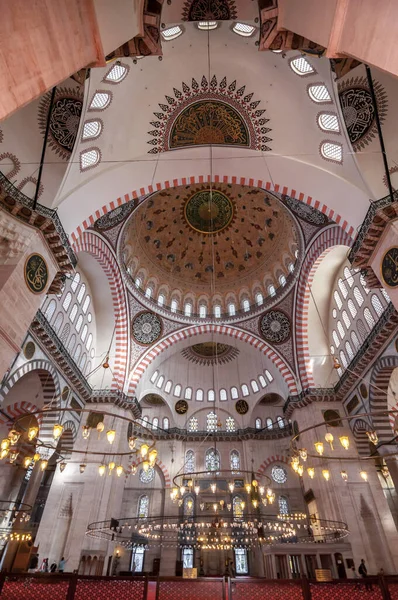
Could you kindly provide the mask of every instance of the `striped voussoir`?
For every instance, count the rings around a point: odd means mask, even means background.
[[[322,231],[312,244],[308,250],[303,263],[298,281],[296,308],[296,346],[298,367],[303,389],[310,387],[315,387],[315,384],[310,366],[310,359],[308,335],[308,319],[311,294],[311,288],[317,269],[327,254],[335,247],[339,245],[351,246],[353,241],[350,235],[348,234],[339,226],[334,225]]]
[[[265,470],[272,464],[276,463],[280,463],[289,464],[289,460],[286,456],[282,455],[273,455],[264,460],[263,462],[257,470],[258,473],[264,474]]]
[[[75,440],[76,440],[77,432],[76,426],[74,422],[69,420],[64,423],[63,424],[64,429],[60,439],[60,445],[58,450],[64,458],[70,457],[71,451],[73,448]]]
[[[253,334],[235,327],[231,326],[212,324],[206,324],[187,327],[171,334],[158,342],[143,354],[133,369],[130,381],[129,394],[134,395],[138,384],[143,374],[156,357],[172,345],[178,342],[194,336],[208,333],[225,335],[247,343],[257,349],[270,359],[278,369],[287,384],[291,394],[297,393],[296,384],[294,374],[284,360],[270,347],[261,339]]]
[[[370,443],[366,432],[371,430],[371,426],[363,419],[358,419],[353,423],[351,422],[353,434],[359,455],[362,456],[369,456],[370,452]]]
[[[122,277],[117,260],[112,250],[105,240],[93,232],[86,231],[82,235],[74,244],[73,248],[76,253],[83,252],[91,254],[99,263],[108,279],[112,297],[113,307],[115,318],[115,355],[114,359],[112,388],[116,388],[123,389],[127,371],[129,345],[128,324],[128,316],[126,292]]]
[[[398,365],[398,356],[384,356],[375,365],[373,369],[370,381],[369,398],[370,408],[371,412],[379,410],[398,409],[397,403],[391,407],[388,406],[388,402],[387,395],[391,376],[393,371]],[[372,418],[373,426],[378,435],[380,442],[386,442],[391,440],[394,434],[393,432],[395,420],[398,415],[375,415]]]

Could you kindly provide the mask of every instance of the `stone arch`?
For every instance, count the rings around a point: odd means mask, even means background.
[[[370,380],[369,393],[369,401],[370,411],[388,410],[387,394],[392,373],[398,365],[398,356],[384,356],[378,360],[373,369]],[[372,418],[373,426],[379,437],[379,442],[385,442],[391,440],[393,434],[392,430],[394,426],[395,417],[386,415],[374,415]],[[398,403],[393,408],[398,410]]]
[[[271,465],[275,463],[283,463],[287,465],[289,464],[289,460],[286,456],[277,454],[269,457],[265,460],[263,462],[257,470],[259,473],[264,474],[267,468]]]
[[[170,475],[166,466],[161,460],[157,460],[156,464],[155,465],[155,469],[161,477],[161,479],[165,488],[170,488],[171,486],[171,480]],[[143,461],[143,459],[139,458],[141,459],[136,463],[138,468]]]
[[[172,333],[163,338],[144,353],[134,367],[130,379],[129,394],[134,394],[140,379],[147,368],[160,353],[164,351],[175,343],[189,338],[193,336],[210,333],[225,335],[247,343],[257,349],[270,359],[275,365],[281,374],[287,385],[291,394],[296,394],[297,390],[295,376],[291,369],[281,356],[271,347],[267,345],[264,341],[254,334],[248,332],[237,327],[213,324],[205,324],[203,325],[193,325]]]
[[[363,419],[356,419],[354,423],[351,425],[354,437],[358,452],[359,456],[368,456],[370,452],[369,441],[368,437],[365,433],[372,427]]]
[[[75,440],[76,440],[77,432],[76,426],[74,422],[69,420],[63,424],[64,428],[63,432],[61,436],[59,445],[57,451],[65,458],[70,457],[71,452],[70,452],[73,448]]]
[[[311,286],[318,268],[325,257],[334,247],[341,245],[351,246],[353,239],[339,226],[335,225],[325,230],[317,237],[308,250],[298,278],[298,285],[296,295],[296,348],[299,374],[302,384],[303,389],[314,386],[314,381],[310,367],[310,360],[308,336],[308,318],[311,295]]]

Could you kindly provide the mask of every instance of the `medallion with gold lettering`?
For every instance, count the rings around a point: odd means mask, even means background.
[[[382,260],[381,269],[383,279],[386,284],[390,287],[394,288],[398,286],[398,247],[392,247],[385,253]]]
[[[35,294],[40,294],[45,290],[48,280],[48,269],[44,258],[38,254],[31,254],[27,259],[25,265],[25,272],[24,270],[26,284],[31,292]]]
[[[238,413],[242,415],[246,414],[248,412],[249,408],[247,401],[241,399],[237,401],[235,405],[235,408]]]

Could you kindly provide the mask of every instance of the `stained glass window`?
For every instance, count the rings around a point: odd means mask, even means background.
[[[372,329],[375,325],[375,321],[373,317],[373,316],[368,308],[365,308],[363,313],[366,321],[370,329]]]
[[[170,393],[172,385],[172,381],[170,380],[168,380],[165,386],[164,390],[166,393]]]
[[[232,399],[237,399],[239,397],[237,388],[236,387],[232,387],[231,390],[231,395]]]
[[[357,314],[357,310],[355,305],[351,298],[350,300],[349,298],[347,305],[352,317],[355,318]]]
[[[270,430],[274,429],[273,428],[273,422],[271,418],[270,417],[266,419],[266,427]]]
[[[162,374],[159,378],[159,379],[156,384],[156,386],[160,389],[162,386],[164,382],[164,377]]]
[[[196,394],[196,401],[203,401],[204,393],[202,389],[197,389]]]
[[[177,384],[175,387],[174,392],[174,396],[176,397],[180,397],[181,394],[181,390],[182,388],[180,384]]]
[[[243,397],[244,396],[245,397],[249,395],[249,390],[247,385],[245,384],[244,383],[241,387]]]
[[[279,496],[279,513],[282,514],[288,514],[289,512],[289,507],[287,498],[284,496]]]
[[[230,466],[231,470],[235,472],[239,472],[240,468],[240,453],[236,450],[232,450],[230,453]]]
[[[363,295],[362,294],[357,286],[354,289],[354,296],[357,303],[359,307],[361,307],[364,301]]]
[[[155,474],[155,470],[153,467],[149,467],[147,471],[144,471],[144,469],[140,469],[139,478],[141,483],[146,484],[150,483],[154,480]]]
[[[144,565],[145,549],[142,547],[135,547],[133,550],[132,554],[132,558],[131,569],[134,573],[141,573],[143,570]]]
[[[257,429],[261,429],[262,427],[262,425],[261,418],[256,418],[255,423],[255,428]]]
[[[187,450],[185,456],[185,466],[184,468],[185,472],[191,473],[195,471],[195,454],[193,450]]]
[[[337,323],[337,327],[339,334],[342,340],[344,338],[345,334],[345,332],[341,322],[339,320]]]
[[[371,297],[371,302],[374,309],[378,317],[379,315],[379,318],[382,314],[384,310],[382,304],[380,300],[376,294],[373,294]]]
[[[192,389],[191,387],[187,387],[185,390],[185,394],[184,395],[185,399],[190,400],[191,400],[192,396]]]
[[[346,311],[344,310],[342,313],[342,317],[344,322],[347,329],[349,329],[351,325],[351,322]]]
[[[207,431],[210,432],[216,432],[217,430],[217,415],[213,412],[211,412],[207,414]]]
[[[236,431],[236,426],[235,419],[231,417],[227,417],[226,420],[226,431],[228,432],[232,432]]]
[[[208,392],[207,396],[208,401],[213,402],[215,401],[215,393],[213,389],[209,389]]]
[[[281,484],[286,483],[287,479],[287,475],[286,471],[283,467],[279,465],[276,465],[272,467],[271,474],[272,479],[277,483]]]
[[[191,417],[188,423],[188,430],[189,432],[193,432],[198,431],[198,421],[196,417]]]
[[[56,333],[58,333],[63,323],[64,318],[63,313],[59,312],[57,316],[53,325],[53,328]]]
[[[283,418],[281,416],[277,416],[277,423],[280,429],[284,428],[285,427],[285,423]]]
[[[220,401],[226,401],[227,399],[227,391],[224,389],[220,389]]]
[[[153,429],[157,429],[158,428],[159,420],[157,417],[154,417],[152,423],[152,427]]]
[[[146,518],[148,517],[149,505],[149,499],[147,495],[146,495],[139,497],[137,516],[140,518]]]
[[[345,369],[346,367],[347,369],[348,363],[346,357],[343,351],[341,349],[340,354],[340,359],[341,363]]]
[[[83,317],[84,316],[80,315],[79,316],[76,323],[75,327],[77,332],[80,332],[80,330],[82,326],[83,321]]]
[[[253,391],[255,393],[259,391],[259,387],[256,381],[252,379],[250,383]]]
[[[206,451],[205,460],[205,470],[209,472],[214,471],[218,471],[220,468],[220,456],[218,451],[214,448],[211,448]]]
[[[70,305],[72,299],[72,295],[69,291],[65,297],[62,306],[65,311],[67,311]]]
[[[269,371],[267,370],[265,370],[265,374],[269,382],[272,382],[274,378],[273,377]]]
[[[336,347],[339,347],[340,343],[340,341],[338,337],[337,332],[334,330],[333,329],[332,335],[334,343]]]
[[[169,421],[168,417],[164,417],[163,420],[163,429],[168,430],[169,428]]]

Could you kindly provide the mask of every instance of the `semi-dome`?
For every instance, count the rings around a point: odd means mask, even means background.
[[[174,312],[188,312],[188,316],[224,313],[241,310],[245,312],[264,303],[267,297],[276,297],[278,288],[284,288],[290,275],[294,272],[299,241],[297,226],[289,211],[277,197],[262,189],[234,184],[205,184],[181,186],[154,193],[134,211],[125,227],[122,245],[125,264],[136,292]]]

